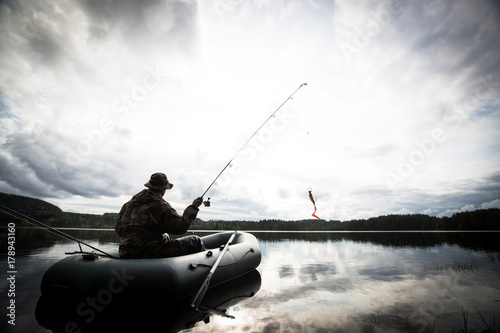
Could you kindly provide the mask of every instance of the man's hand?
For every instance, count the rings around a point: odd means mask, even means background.
[[[193,201],[192,205],[197,208],[202,204],[203,200],[203,198],[201,197],[199,197]]]

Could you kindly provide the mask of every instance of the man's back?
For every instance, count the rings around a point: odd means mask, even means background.
[[[121,209],[115,230],[121,238],[120,246],[147,247],[156,247],[161,246],[162,240],[161,235],[168,231],[164,231],[166,226],[162,222],[166,210],[170,205],[158,194],[152,191],[145,189],[137,194],[128,202]]]
[[[182,217],[175,211],[170,204],[163,199],[162,194],[148,189],[145,189],[137,194],[128,202],[121,209],[115,230],[121,238],[119,252],[121,258],[152,258],[169,257],[179,255],[183,252],[183,246],[176,240],[165,243],[162,235],[165,233],[178,234],[184,234],[188,229],[190,225],[197,215],[198,209],[192,205],[187,207]],[[190,248],[194,246],[201,248],[201,245],[189,245]]]

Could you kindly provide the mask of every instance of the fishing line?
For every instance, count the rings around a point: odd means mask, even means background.
[[[310,186],[308,192],[308,196],[313,205],[314,211],[311,216],[317,219],[321,219],[316,214],[317,209],[316,205],[316,201],[312,193],[313,188],[312,187],[313,180],[311,175],[315,174],[315,173],[311,164],[311,163],[316,160],[312,159],[308,159],[307,166],[308,173],[309,177],[308,181]],[[309,122],[309,118],[307,114],[305,117],[306,130],[307,140],[307,149],[310,153],[312,147],[311,140]]]
[[[202,198],[216,182],[217,180],[221,175],[231,164],[234,159],[245,147],[251,140],[259,131],[270,119],[274,117],[274,116],[288,100],[292,99],[293,95],[303,86],[307,85],[307,83],[303,83],[269,116],[259,127],[250,137],[244,144],[235,154],[229,161],[215,178],[205,191],[201,196]],[[210,198],[207,199],[209,200],[202,202],[206,205],[205,206],[209,207],[210,205]]]
[[[81,252],[74,252],[77,253],[85,253],[82,249],[81,245],[84,245],[94,250],[99,252],[108,257],[113,258],[118,258],[105,252],[82,241],[59,230],[55,228],[49,226],[32,218],[25,215],[14,210],[10,208],[0,204],[0,210],[9,215],[34,225],[43,229],[53,234],[68,240],[74,241],[78,243]]]

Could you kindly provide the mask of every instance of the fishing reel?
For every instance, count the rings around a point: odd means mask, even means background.
[[[210,201],[210,197],[205,201],[203,201],[204,206],[206,207],[210,207],[210,203],[211,205]]]

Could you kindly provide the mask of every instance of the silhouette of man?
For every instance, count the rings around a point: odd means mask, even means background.
[[[164,237],[163,233],[169,233],[179,235],[186,232],[196,217],[203,199],[198,197],[184,211],[182,217],[163,197],[165,192],[173,187],[164,173],[154,173],[144,186],[148,188],[133,196],[131,200],[124,204],[119,214],[115,230],[121,238],[119,248],[120,258],[129,259],[174,257],[206,250],[200,237],[192,235],[172,240],[168,236]]]

